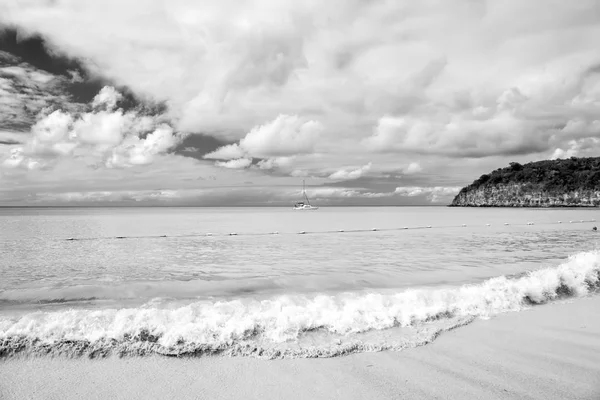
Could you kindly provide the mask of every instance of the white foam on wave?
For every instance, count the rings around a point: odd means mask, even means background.
[[[250,299],[212,302],[203,301],[172,309],[151,307],[93,310],[82,309],[51,312],[36,312],[14,318],[0,318],[0,356],[44,348],[49,352],[52,347],[73,349],[73,345],[83,353],[104,348],[118,348],[120,352],[144,353],[151,352],[174,354],[220,352],[233,348],[240,349],[273,348],[272,344],[293,343],[316,331],[347,340],[344,345],[348,345],[357,334],[401,327],[425,326],[433,322],[447,320],[459,325],[476,317],[488,317],[500,313],[520,310],[533,304],[542,304],[562,296],[583,296],[598,288],[600,276],[600,252],[586,252],[572,256],[560,266],[532,271],[518,278],[497,277],[476,285],[468,285],[457,288],[409,290],[393,294],[375,293],[346,293],[334,295],[298,296],[281,296],[259,301]],[[373,346],[387,348],[384,342]]]

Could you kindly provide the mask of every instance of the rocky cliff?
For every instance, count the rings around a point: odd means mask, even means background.
[[[596,207],[600,206],[600,190],[592,190],[586,189],[564,192],[549,192],[542,189],[531,188],[524,184],[516,184],[512,185],[500,185],[492,187],[485,187],[459,193],[454,199],[451,206],[492,207]]]
[[[489,174],[485,174],[468,186],[463,188],[449,206],[487,207],[600,207],[600,158],[572,158],[565,160],[541,161],[522,165],[517,163],[512,163],[509,167],[496,170]]]

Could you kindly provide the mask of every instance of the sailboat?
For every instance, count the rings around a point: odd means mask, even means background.
[[[306,194],[305,186],[305,182],[303,179],[303,188],[302,193],[305,201],[300,201],[295,203],[293,209],[296,210],[316,210],[319,208],[311,205],[307,195]]]

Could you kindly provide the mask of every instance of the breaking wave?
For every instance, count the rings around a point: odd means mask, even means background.
[[[438,289],[416,289],[393,293],[347,293],[332,295],[279,296],[263,300],[241,299],[229,301],[199,301],[188,305],[157,308],[150,304],[137,308],[89,310],[81,309],[50,312],[36,312],[13,318],[0,317],[0,355],[5,357],[20,354],[56,354],[76,356],[139,355],[158,354],[178,356],[221,354],[254,356],[264,358],[303,357],[329,357],[364,351],[396,350],[427,344],[444,332],[467,324],[477,318],[486,318],[500,313],[516,311],[562,298],[583,296],[597,291],[600,286],[600,252],[595,251],[576,254],[557,267],[540,269],[515,277],[500,276],[475,285]]]

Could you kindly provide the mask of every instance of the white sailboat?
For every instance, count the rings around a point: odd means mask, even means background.
[[[304,201],[300,201],[295,203],[293,209],[296,210],[316,210],[319,208],[311,205],[307,195],[306,196],[305,183],[304,179],[303,181],[303,188],[302,192],[304,199]]]

